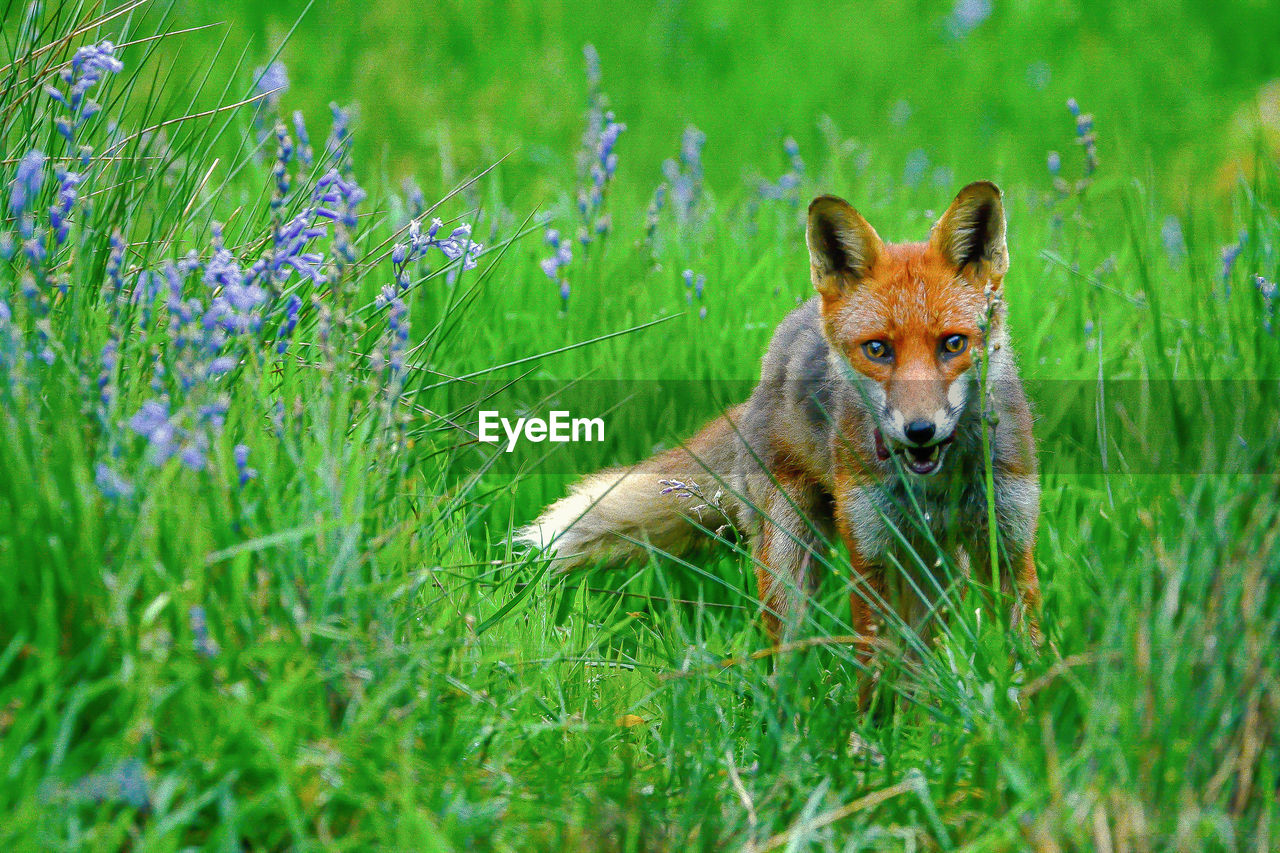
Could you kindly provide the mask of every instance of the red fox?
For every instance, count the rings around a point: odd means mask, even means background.
[[[809,206],[807,235],[812,281],[818,293],[782,321],[764,357],[761,380],[749,399],[708,424],[688,442],[629,468],[612,468],[587,477],[516,536],[522,544],[545,548],[560,570],[641,558],[652,550],[676,554],[687,551],[718,526],[692,512],[688,492],[668,485],[699,483],[700,496],[720,492],[716,508],[749,537],[765,621],[772,635],[794,630],[805,592],[814,584],[813,556],[839,533],[851,559],[851,623],[860,636],[873,637],[888,607],[916,631],[932,617],[936,603],[926,592],[942,587],[907,575],[945,555],[963,573],[991,566],[981,420],[984,408],[978,361],[986,351],[987,404],[1002,582],[1007,593],[1017,584],[1013,616],[1038,644],[1039,583],[1033,557],[1039,505],[1038,468],[1029,409],[1010,345],[1001,284],[1008,269],[1005,216],[999,187],[985,180],[964,186],[923,243],[887,244],[847,201],[824,194]]]

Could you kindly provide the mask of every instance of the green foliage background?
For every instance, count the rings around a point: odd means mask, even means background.
[[[175,120],[104,167],[62,266],[73,285],[48,314],[54,365],[6,371],[0,437],[0,812],[0,837],[16,849],[766,849],[1273,849],[1277,836],[1280,591],[1276,459],[1279,358],[1265,286],[1280,274],[1275,145],[1278,10],[1269,4],[1001,2],[968,34],[952,34],[943,4],[566,3],[314,3],[146,4],[53,50],[112,37],[127,69],[104,89],[104,113],[132,130]],[[749,385],[773,327],[808,291],[800,209],[779,201],[753,208],[757,180],[782,174],[788,135],[806,160],[802,197],[832,191],[851,199],[887,239],[918,239],[963,182],[992,177],[1006,189],[1013,267],[1007,287],[1014,333],[1045,445],[1040,549],[1049,649],[1030,654],[978,598],[937,648],[886,673],[875,715],[858,715],[838,553],[805,625],[811,646],[762,657],[747,557],[733,550],[562,580],[508,549],[507,536],[583,471],[640,458],[687,435]],[[331,103],[355,104],[354,173],[367,190],[346,295],[317,290],[287,358],[248,358],[225,383],[231,406],[205,471],[147,464],[145,443],[120,426],[143,403],[164,317],[120,319],[101,292],[114,229],[126,235],[130,276],[192,249],[208,255],[210,222],[226,222],[230,243],[248,259],[270,229],[271,145],[255,160],[251,107],[207,113],[251,95],[253,74],[278,52],[291,78],[281,111],[303,110],[318,141]],[[404,238],[406,177],[490,247],[478,270],[449,283],[440,264],[414,277],[409,385],[393,406],[369,362],[388,320],[369,306],[393,276],[388,247]],[[598,47],[610,107],[627,126],[607,203],[614,229],[573,260],[568,310],[541,270],[543,214],[571,232],[577,155],[587,106],[583,44]],[[515,406],[562,399],[617,412],[602,444],[503,458],[451,426],[497,388]],[[645,240],[646,208],[687,124],[706,132],[703,229],[681,229],[664,213],[655,247]],[[20,85],[17,3],[4,8],[3,183],[27,149],[59,145],[43,101]],[[100,348],[124,322],[117,418],[95,415]],[[1069,96],[1094,116],[1101,167],[1084,184]],[[323,359],[315,312],[328,303],[350,313],[338,357]],[[64,4],[42,10],[49,45],[96,10]],[[113,501],[94,483],[102,459],[129,473],[133,495]],[[0,262],[2,298],[17,305],[22,260]],[[688,307],[683,269],[707,275],[706,299]],[[240,485],[231,447],[243,442],[259,476]],[[203,652],[191,608],[202,608],[217,653]],[[1048,150],[1063,155],[1060,187],[1045,168]],[[1239,243],[1241,253],[1224,278],[1220,250]],[[102,120],[88,129],[101,152],[110,131]]]

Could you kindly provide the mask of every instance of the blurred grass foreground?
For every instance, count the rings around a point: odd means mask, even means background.
[[[809,3],[471,4],[11,2],[0,32],[0,838],[13,850],[565,850],[1275,850],[1280,836],[1280,474],[1280,350],[1277,339],[1280,11],[1269,4],[890,3],[844,10]],[[860,668],[845,624],[847,570],[833,553],[798,642],[774,648],[760,629],[750,559],[739,542],[698,557],[562,576],[508,546],[510,534],[579,474],[671,446],[746,393],[772,329],[809,291],[802,227],[805,202],[820,191],[848,196],[887,239],[918,239],[961,184],[985,176],[1005,187],[1013,265],[1006,296],[1041,441],[1045,650],[1034,654],[1008,633],[985,595],[960,598],[951,631],[884,666],[872,714],[856,711]],[[567,405],[606,419],[604,441],[510,454],[475,440],[478,410],[497,405],[524,413]]]

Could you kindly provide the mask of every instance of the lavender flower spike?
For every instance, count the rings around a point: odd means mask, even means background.
[[[239,485],[242,488],[251,480],[258,476],[258,472],[253,468],[248,466],[248,461],[250,449],[247,445],[241,444],[237,444],[233,451],[234,460],[239,478]]]
[[[150,400],[145,403],[129,422],[129,427],[137,434],[147,439],[152,463],[160,466],[177,452],[176,431],[171,421],[167,404],[157,400]]]
[[[10,211],[13,216],[18,217],[27,211],[34,198],[38,195],[43,184],[45,155],[40,150],[32,149],[20,160],[10,191]]]
[[[285,65],[277,60],[264,67],[255,68],[255,87],[258,93],[264,96],[264,102],[268,107],[273,108],[277,106],[282,96],[289,89],[289,81]]]
[[[124,65],[116,56],[116,46],[110,41],[104,41],[94,45],[87,45],[78,49],[73,57],[71,71],[63,71],[63,79],[68,82],[75,82],[75,88],[81,93],[96,85],[107,73],[117,73],[123,70]]]

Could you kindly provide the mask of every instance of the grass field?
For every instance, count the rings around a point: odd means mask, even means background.
[[[0,53],[0,841],[11,850],[517,850],[1275,850],[1280,843],[1280,357],[1275,328],[1280,259],[1277,9],[1260,2],[1143,4],[883,2],[871,8],[717,2],[646,4],[324,2],[94,5],[5,3]],[[538,557],[512,553],[508,537],[581,474],[672,446],[749,391],[773,327],[809,292],[803,209],[821,191],[848,197],[887,239],[920,239],[960,186],[982,177],[1004,187],[1013,267],[1006,284],[1014,341],[1037,416],[1043,491],[1037,561],[1044,586],[1045,649],[1029,650],[980,589],[961,599],[946,637],[884,671],[872,714],[860,714],[842,555],[835,553],[796,643],[774,648],[760,627],[749,558],[740,544],[697,557],[558,577]],[[607,420],[604,442],[500,449],[473,440],[478,409],[541,413],[559,407]],[[554,265],[553,228],[573,258]]]

